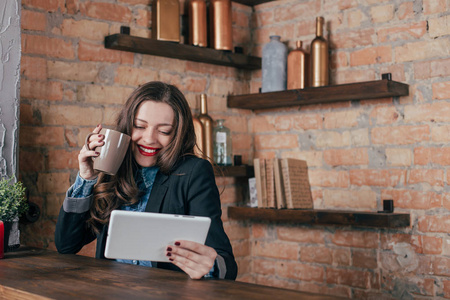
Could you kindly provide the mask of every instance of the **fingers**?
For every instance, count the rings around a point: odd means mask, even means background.
[[[88,180],[93,179],[97,176],[99,172],[93,169],[93,162],[92,158],[99,156],[99,152],[95,151],[96,148],[104,145],[104,135],[100,134],[100,130],[102,129],[102,125],[98,125],[93,131],[86,144],[82,148],[78,156],[80,175],[83,178]]]
[[[198,279],[209,273],[209,272],[214,265],[215,260],[217,256],[217,252],[213,248],[197,243],[189,241],[180,241],[176,242],[174,246],[167,246],[167,255],[170,261],[181,269],[189,275],[193,279]]]

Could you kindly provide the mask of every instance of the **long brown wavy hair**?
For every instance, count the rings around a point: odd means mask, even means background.
[[[158,155],[156,164],[162,172],[168,175],[180,157],[187,154],[193,154],[196,143],[196,139],[191,111],[189,106],[184,96],[178,88],[172,85],[155,81],[144,84],[139,87],[131,94],[118,116],[116,123],[116,130],[131,136],[136,113],[142,103],[146,101],[154,101],[168,104],[174,111],[174,128],[172,135],[172,139],[167,146],[162,149]],[[119,208],[122,205],[130,205],[139,202],[139,190],[135,182],[134,175],[136,171],[140,167],[135,160],[132,153],[130,145],[124,159],[116,175],[113,176],[102,173],[100,174],[96,185],[93,191],[93,202],[90,208],[90,217],[87,222],[95,233],[99,233],[102,226],[108,223],[112,210]]]

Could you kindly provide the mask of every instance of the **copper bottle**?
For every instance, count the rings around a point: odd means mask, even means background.
[[[302,89],[309,86],[309,62],[310,58],[308,53],[302,49],[302,41],[296,41],[296,49],[292,50],[289,54],[287,60],[287,89]]]
[[[231,0],[211,0],[209,6],[210,4],[210,46],[215,49],[220,50],[232,50],[233,46],[232,37],[232,23]]]
[[[205,150],[204,133],[204,128],[202,123],[197,117],[193,117],[194,131],[195,129],[196,139],[196,146],[194,149],[194,153],[199,157],[204,157]]]
[[[207,47],[207,15],[206,4],[205,0],[190,0],[188,5],[189,27],[189,44],[202,47]]]
[[[325,86],[329,84],[328,54],[328,44],[323,35],[324,17],[317,17],[316,22],[316,38],[312,41],[311,46],[311,86],[314,87]]]
[[[207,98],[206,94],[201,94],[201,105],[200,114],[198,118],[203,125],[204,133],[204,152],[205,156],[204,158],[209,160],[211,163],[213,160],[213,122],[212,118],[208,115],[207,104]]]
[[[178,0],[153,0],[152,5],[152,38],[154,39],[166,41],[180,42],[180,5]]]

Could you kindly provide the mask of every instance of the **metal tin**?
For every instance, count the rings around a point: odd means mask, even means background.
[[[204,153],[206,156],[205,158],[212,162],[213,162],[213,122],[212,118],[208,115],[207,104],[207,98],[206,94],[201,94],[201,104],[200,115],[197,117],[203,125],[204,133]]]
[[[180,42],[180,5],[178,0],[153,0],[152,7],[152,38],[154,39],[166,41]]]
[[[207,13],[206,4],[205,0],[190,0],[188,5],[189,25],[189,44],[202,47],[207,47]]]
[[[231,5],[232,5],[230,0],[210,0],[210,44],[212,48],[219,50],[233,50],[232,31],[232,16]]]

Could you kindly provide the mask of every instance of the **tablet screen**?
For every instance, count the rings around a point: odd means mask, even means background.
[[[105,251],[105,257],[112,259],[120,259],[141,260],[163,262],[170,262],[166,254],[166,248],[170,245],[174,245],[175,241],[182,240],[190,240],[204,245],[211,221],[208,217],[191,216],[131,211],[113,210],[111,215]]]

